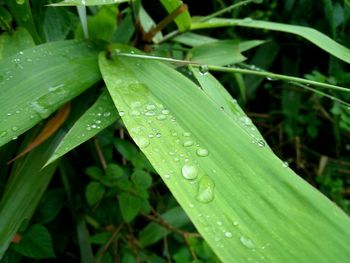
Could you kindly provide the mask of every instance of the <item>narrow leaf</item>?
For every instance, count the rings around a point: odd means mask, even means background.
[[[177,17],[175,18],[175,22],[180,32],[183,32],[189,29],[191,25],[191,18],[189,13],[187,9],[186,11],[182,13]],[[170,13],[180,6],[181,5],[183,5],[183,2],[179,0],[160,0],[160,1],[167,11]]]
[[[41,120],[46,118],[64,104],[68,101],[75,97],[100,79],[100,74],[97,65],[97,58],[98,46],[84,41],[58,41],[60,42],[49,43],[37,46],[33,48],[22,51],[10,57],[3,59],[0,63],[0,76],[4,79],[0,84],[0,123],[2,124],[0,130],[0,146],[13,139],[29,129]]]
[[[68,152],[94,136],[102,130],[110,125],[116,121],[118,117],[118,114],[112,101],[109,94],[106,91],[101,94],[97,100],[76,122],[73,126],[64,137],[53,153],[48,162],[50,163],[56,160]]]
[[[295,34],[300,36],[308,40],[327,52],[336,57],[350,64],[350,50],[344,46],[341,45],[327,36],[320,32],[314,29],[307,27],[264,21],[254,20],[250,18],[242,19],[234,19],[214,18],[204,22],[192,23],[191,30],[195,30],[199,29],[232,26],[239,26],[271,30],[278,31]]]
[[[350,240],[350,220],[338,207],[299,177],[271,152],[265,143],[252,143],[251,135],[226,113],[196,85],[181,74],[161,62],[115,55],[114,59],[109,61],[103,52],[100,56],[100,66],[104,80],[119,111],[125,112],[122,118],[131,136],[150,161],[203,236],[223,262],[244,262],[250,261],[283,262],[345,262],[350,254],[350,249],[347,245]],[[149,139],[148,134],[156,130],[160,136]],[[123,52],[130,52],[129,48],[117,47]],[[136,111],[141,114],[135,116]]]
[[[130,1],[128,0],[66,0],[56,3],[48,5],[50,6],[97,6],[114,4],[118,4]]]

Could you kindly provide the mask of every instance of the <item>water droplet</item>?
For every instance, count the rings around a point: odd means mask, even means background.
[[[191,135],[191,133],[189,132],[184,132],[183,135],[185,137],[190,137]]]
[[[111,114],[111,112],[104,112],[103,115],[105,117],[109,117]]]
[[[214,192],[215,184],[214,182],[209,176],[205,175],[200,180],[198,186],[198,190],[196,198],[199,202],[206,203],[207,203],[211,202],[214,198]]]
[[[16,3],[19,5],[23,5],[25,2],[25,0],[16,0]]]
[[[189,180],[193,180],[193,179],[197,178],[198,174],[198,170],[196,166],[188,164],[186,164],[182,167],[182,171],[181,171],[184,178]]]
[[[286,161],[285,160],[282,164],[284,168],[285,166],[285,168],[289,167],[289,163]]]
[[[15,140],[19,137],[17,136],[11,136],[13,137],[10,139]]]
[[[198,156],[203,157],[208,156],[209,155],[209,151],[208,150],[203,148],[198,148],[196,152]]]
[[[184,147],[189,147],[193,145],[193,141],[189,140],[187,142],[186,140],[183,144]]]
[[[227,231],[223,234],[228,238],[231,238],[233,235],[231,232]]]
[[[165,120],[167,119],[166,115],[160,114],[162,115],[159,115],[155,118],[158,120],[162,120],[160,121]]]
[[[125,114],[125,112],[123,111],[119,111],[120,118],[121,116],[122,118]]]
[[[238,226],[238,222],[234,221],[233,224],[234,226]]]
[[[253,19],[249,17],[247,17],[243,19],[244,23],[249,23],[253,22]]]
[[[133,109],[141,107],[142,103],[139,101],[134,101],[132,102],[131,102],[130,106],[132,107],[130,108],[134,108]]]
[[[7,116],[11,116],[12,114],[11,113],[7,113]]]
[[[265,78],[269,81],[274,81],[279,80],[270,76],[268,76]]]
[[[147,109],[148,111],[156,109],[156,106],[152,104],[148,104],[146,107],[146,111]]]
[[[136,52],[134,51],[130,51],[131,54],[134,54]]]
[[[151,133],[147,136],[150,138],[154,138],[154,134]]]
[[[222,222],[221,221],[217,221],[217,225],[221,226],[222,224]]]
[[[262,148],[263,147],[265,147],[265,142],[262,140],[260,140],[257,142],[258,146]]]
[[[161,133],[157,132],[159,133],[156,133],[156,137],[159,138],[161,137]]]
[[[242,123],[247,126],[253,125],[252,124],[252,122],[250,118],[246,116],[242,116],[239,118]]]
[[[199,71],[201,75],[207,75],[209,71],[209,69],[207,65],[202,65],[199,67]]]
[[[221,111],[224,111],[225,109],[222,105],[220,108]]]
[[[144,137],[134,137],[134,140],[139,147],[142,148],[146,148],[150,143],[148,139]]]
[[[3,137],[7,135],[7,132],[5,131],[0,131],[0,137]]]
[[[244,236],[241,236],[240,238],[240,242],[246,247],[250,249],[256,248],[255,247],[255,243],[254,245],[253,241],[248,238]]]
[[[171,177],[171,175],[170,174],[166,174],[163,176],[167,179],[170,179]]]
[[[18,127],[14,126],[12,127],[12,131],[17,131],[18,129]]]
[[[145,114],[145,116],[154,116],[155,114],[155,112],[153,111],[147,111]]]
[[[171,112],[167,109],[165,109],[161,111],[162,114],[167,115]]]
[[[139,116],[141,113],[140,112],[136,110],[132,110],[130,113],[131,116]]]

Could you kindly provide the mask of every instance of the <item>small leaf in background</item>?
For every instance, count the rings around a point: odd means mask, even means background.
[[[103,171],[99,168],[95,166],[91,166],[93,167],[88,167],[85,171],[85,173],[93,179],[98,180],[100,180],[101,179],[103,175]]]
[[[107,177],[111,179],[117,179],[123,176],[124,175],[124,171],[122,167],[116,164],[108,164],[105,171]]]
[[[47,8],[45,14],[45,16],[43,26],[44,35],[47,42],[53,41],[64,40],[72,29],[75,24],[72,20],[72,16],[66,9],[60,8]]]
[[[139,212],[142,204],[140,198],[137,197],[128,193],[123,193],[118,196],[118,198],[119,204],[123,219],[128,223],[129,222],[133,220]]]
[[[12,21],[12,17],[8,10],[2,5],[0,5],[0,18],[1,16],[0,23],[0,28],[5,31],[6,30],[10,30],[11,28]]]
[[[24,256],[37,259],[46,258],[54,258],[55,254],[53,250],[52,238],[48,230],[42,225],[37,224],[30,227],[22,236],[20,243],[16,244],[12,244],[12,249]]]
[[[9,57],[24,50],[35,46],[34,40],[33,39],[26,29],[18,27],[15,31],[10,34],[11,33],[4,33],[0,35],[0,61],[5,58]]]
[[[131,179],[135,186],[142,189],[147,189],[150,185],[151,187],[152,182],[152,178],[150,174],[144,171],[140,170],[137,170],[133,172],[131,176]]]
[[[51,189],[47,191],[46,191],[41,200],[38,206],[38,208],[36,212],[36,217],[37,221],[43,224],[47,223],[53,220],[59,213],[63,205],[64,197],[64,193],[62,189]]]
[[[93,244],[102,244],[100,245],[106,244],[111,237],[112,237],[112,233],[110,232],[102,232],[104,233],[100,233],[89,237],[90,242]]]
[[[101,183],[97,182],[90,182],[87,186],[85,191],[85,195],[87,202],[90,206],[92,206],[99,202],[103,197],[105,192],[105,189]]]

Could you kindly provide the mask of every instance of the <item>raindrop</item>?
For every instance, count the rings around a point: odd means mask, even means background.
[[[135,137],[134,140],[139,147],[142,148],[146,148],[150,143],[148,139],[144,137]]]
[[[276,81],[277,79],[270,76],[268,76],[265,78],[269,81]]]
[[[190,137],[191,135],[191,133],[189,132],[184,132],[183,135],[185,137]]]
[[[176,134],[178,133],[174,132],[173,131],[172,136],[176,137],[178,135]]]
[[[136,110],[132,110],[130,114],[132,116],[139,116],[141,113],[140,112]]]
[[[12,131],[17,131],[18,129],[18,127],[14,126],[12,127]]]
[[[170,174],[166,174],[163,176],[167,179],[170,179],[171,177],[171,175]]]
[[[155,112],[153,111],[149,111],[145,113],[145,116],[154,116],[155,114]]]
[[[288,168],[289,167],[289,163],[286,161],[285,161],[282,163],[283,167]]]
[[[231,232],[227,231],[223,234],[228,238],[231,238],[233,235]]]
[[[221,111],[224,111],[225,109],[222,105],[220,108]]]
[[[15,140],[19,137],[17,136],[11,136],[13,137],[10,139]]]
[[[130,106],[132,106],[130,107],[134,109],[140,107],[142,105],[140,101],[136,101],[132,102]]]
[[[253,22],[253,19],[249,17],[244,18],[243,20],[245,23],[249,23]]]
[[[198,170],[196,166],[188,164],[186,164],[182,167],[182,171],[181,171],[184,178],[189,180],[193,180],[193,179],[197,178],[198,174]]]
[[[110,112],[106,112],[104,113],[103,114],[104,117],[108,117],[112,114]]]
[[[198,186],[198,190],[196,198],[199,202],[206,203],[207,203],[211,202],[214,198],[214,192],[215,184],[214,182],[209,176],[205,175],[200,180]]]
[[[207,65],[202,65],[199,67],[199,71],[201,75],[207,75],[209,71],[209,69]]]
[[[161,133],[156,133],[156,137],[159,138],[161,137]]]
[[[244,236],[241,236],[240,238],[240,242],[247,248],[251,249],[255,248],[255,243],[254,245],[253,241],[248,238]]]
[[[3,137],[7,135],[7,132],[5,131],[1,131],[0,133],[0,137]]]
[[[165,109],[160,112],[165,115],[166,115],[170,113],[171,112],[167,109]]]
[[[150,104],[146,106],[146,110],[148,110],[148,111],[156,109],[156,106],[152,104]]]
[[[186,140],[183,144],[184,147],[189,147],[193,145],[193,141],[189,140],[187,142]]]
[[[155,118],[158,120],[166,120],[167,116],[166,118],[166,115],[160,114],[162,115],[159,115]]]
[[[257,143],[259,147],[263,148],[264,146],[265,148],[265,142],[263,140],[259,140]]]
[[[203,148],[198,148],[196,152],[198,156],[203,157],[208,156],[209,155],[209,151],[208,150]]]
[[[154,138],[154,134],[151,133],[147,136],[150,138]]]
[[[125,112],[123,111],[119,111],[120,118],[121,116],[122,118],[125,114]]]
[[[23,5],[25,2],[25,0],[16,0],[16,3],[19,5]]]
[[[240,120],[243,124],[247,126],[252,125],[252,122],[250,118],[246,116],[242,116],[241,115]]]

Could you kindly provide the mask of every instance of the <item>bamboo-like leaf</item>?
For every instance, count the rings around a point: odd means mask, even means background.
[[[80,117],[69,131],[62,140],[55,150],[48,162],[49,163],[54,161],[68,152],[94,136],[102,130],[110,125],[118,119],[118,115],[112,100],[109,95],[105,90],[100,96],[94,104]]]
[[[98,46],[91,43],[80,41],[62,41],[40,45],[20,52],[10,57],[3,59],[0,63],[0,108],[0,146],[22,134],[41,120],[46,118],[52,113],[65,103],[78,95],[100,79],[100,74],[97,65],[97,58]]]
[[[191,25],[191,18],[188,10],[186,10],[186,11],[182,13],[177,17],[175,18],[175,22],[180,32],[183,32],[189,29]],[[170,13],[183,4],[183,2],[179,0],[160,0],[160,1],[167,11]]]
[[[327,52],[336,57],[350,64],[350,50],[344,46],[341,45],[327,36],[320,32],[314,29],[307,27],[264,21],[254,20],[250,18],[240,19],[214,18],[204,22],[191,23],[191,30],[195,30],[199,29],[232,26],[239,26],[255,28],[271,30],[278,31],[295,34],[300,36],[308,40]]]
[[[130,1],[128,0],[66,0],[56,3],[48,5],[50,6],[96,6],[114,4],[118,4]]]
[[[4,59],[3,58],[11,56],[21,51],[22,50],[35,46],[35,44],[31,36],[26,29],[22,28],[17,28],[17,30],[11,34],[7,33],[2,33],[0,36],[0,60]]]
[[[0,259],[2,258],[9,245],[13,237],[20,227],[24,220],[29,220],[34,212],[39,201],[53,175],[57,165],[54,163],[42,169],[42,167],[47,160],[47,156],[52,150],[50,146],[53,140],[49,140],[49,141],[40,146],[18,162],[12,172],[4,194],[1,200],[0,205]]]
[[[102,74],[117,109],[124,112],[122,118],[131,136],[150,161],[203,236],[223,262],[328,262],[346,262],[350,254],[350,220],[338,207],[293,172],[262,143],[252,143],[250,135],[190,80],[161,62],[120,56],[116,54],[113,60],[108,60],[103,52],[99,60]],[[131,52],[128,48],[118,47],[123,52]],[[157,136],[152,137],[147,136],[156,131]]]

